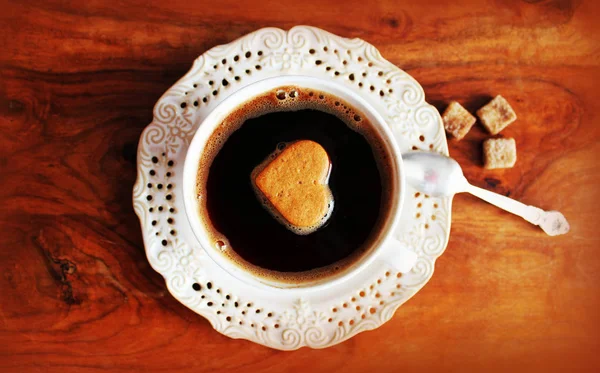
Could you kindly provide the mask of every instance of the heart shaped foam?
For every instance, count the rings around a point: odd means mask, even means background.
[[[329,187],[328,182],[331,166],[329,156],[321,145],[313,141],[307,140],[301,140],[290,144],[272,154],[253,170],[251,177],[255,192],[262,201],[269,212],[293,232],[302,235],[308,234],[317,230],[327,221],[333,208],[333,196]]]

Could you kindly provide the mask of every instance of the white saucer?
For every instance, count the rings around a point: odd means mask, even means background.
[[[333,80],[358,93],[374,107],[390,126],[403,153],[416,149],[448,154],[447,143],[440,115],[435,108],[425,102],[422,88],[412,77],[381,57],[373,46],[359,39],[345,39],[316,28],[300,26],[287,31],[271,28],[258,30],[229,44],[215,47],[196,59],[191,70],[162,96],[154,107],[154,121],[143,131],[138,148],[138,174],[133,197],[134,209],[140,220],[148,259],[153,268],[162,274],[172,295],[182,303],[207,319],[218,332],[233,338],[242,338],[277,349],[290,350],[302,347],[322,348],[337,344],[363,331],[377,328],[392,317],[396,309],[422,288],[432,275],[436,258],[443,253],[449,237],[451,200],[429,197],[415,191],[409,186],[395,237],[418,256],[418,261],[409,273],[400,276],[383,261],[373,261],[368,268],[345,282],[322,291],[288,292],[283,291],[271,292],[253,287],[230,275],[210,259],[193,234],[184,212],[181,181],[183,164],[189,144],[199,124],[217,105],[232,93],[250,84],[266,78],[284,75],[303,75]]]

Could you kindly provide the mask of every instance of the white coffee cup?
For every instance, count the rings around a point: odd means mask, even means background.
[[[405,189],[405,183],[401,154],[393,135],[381,116],[362,98],[355,92],[333,81],[304,76],[281,76],[258,81],[235,92],[218,105],[204,120],[199,126],[187,151],[183,175],[183,193],[185,210],[194,234],[207,253],[221,268],[240,280],[258,287],[267,289],[318,288],[332,285],[344,281],[365,269],[369,263],[378,258],[384,249],[394,249],[394,256],[386,255],[387,261],[400,272],[406,272],[411,269],[416,260],[416,255],[399,244],[392,235],[400,218]],[[391,157],[392,173],[391,182],[393,190],[390,211],[383,225],[379,230],[379,234],[368,253],[340,272],[311,282],[304,282],[299,284],[287,283],[259,276],[240,266],[227,257],[210,238],[208,231],[199,213],[200,209],[196,194],[196,181],[199,163],[211,134],[231,112],[253,98],[282,86],[293,86],[312,89],[338,97],[362,113],[379,134]]]

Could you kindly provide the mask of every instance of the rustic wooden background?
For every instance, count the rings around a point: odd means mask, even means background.
[[[598,1],[541,0],[515,1],[455,1],[449,2],[378,0],[262,1],[246,6],[244,1],[0,1],[0,245],[0,371],[5,372],[160,372],[268,372],[301,370],[314,372],[503,371],[599,371],[600,367],[600,166],[600,97],[600,34]],[[361,37],[377,46],[385,57],[414,76],[424,87],[428,100],[441,110],[454,98],[473,111],[495,94],[503,94],[513,105],[520,119],[503,133],[517,138],[519,158],[515,169],[488,171],[481,168],[481,142],[486,136],[478,125],[461,143],[450,141],[450,152],[465,168],[467,177],[476,184],[538,206],[562,211],[573,225],[570,235],[548,238],[541,231],[470,196],[457,196],[453,209],[453,227],[448,249],[438,262],[434,279],[384,326],[329,349],[280,352],[217,334],[206,321],[170,297],[160,276],[147,264],[138,222],[131,205],[138,137],[151,118],[153,104],[191,65],[193,59],[207,49],[264,26],[290,27],[309,23],[346,37]]]

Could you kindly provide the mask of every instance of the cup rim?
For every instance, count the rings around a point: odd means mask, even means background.
[[[183,183],[184,210],[193,233],[208,256],[223,270],[239,280],[264,290],[283,291],[318,290],[338,284],[362,271],[380,255],[393,234],[400,219],[406,189],[402,156],[392,131],[377,110],[356,92],[348,90],[343,86],[333,81],[302,75],[287,75],[267,78],[252,83],[229,95],[205,117],[200,124],[190,143],[185,156],[182,179]],[[385,223],[371,250],[338,274],[312,282],[297,285],[260,277],[235,264],[211,245],[207,237],[207,231],[197,212],[199,208],[196,196],[196,182],[198,165],[207,141],[215,129],[235,108],[261,94],[282,86],[295,86],[322,91],[338,97],[348,102],[366,116],[384,141],[392,158],[394,171],[392,175],[394,188],[392,195],[391,207]]]

